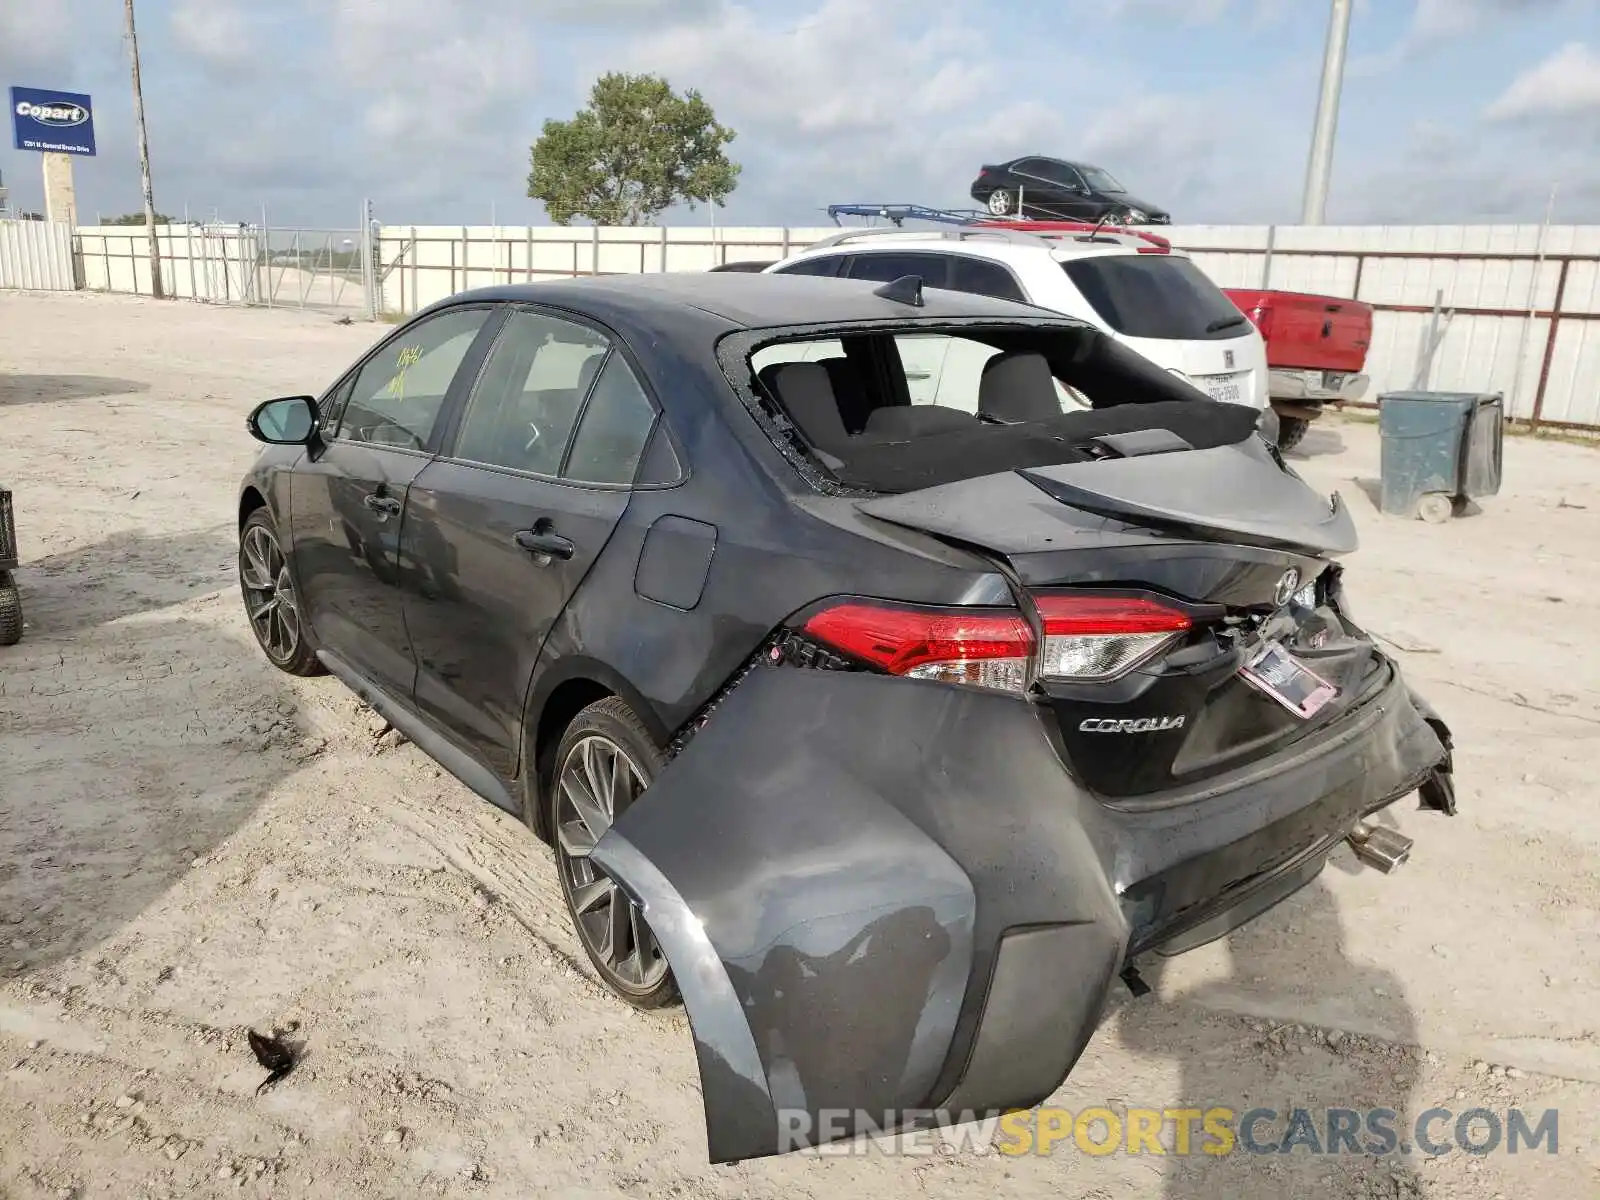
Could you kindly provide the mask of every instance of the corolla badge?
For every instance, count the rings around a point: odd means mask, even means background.
[[[1080,732],[1093,733],[1142,733],[1163,732],[1183,728],[1186,718],[1182,715],[1131,719],[1092,718],[1083,720],[1078,727]]]
[[[1288,603],[1299,589],[1301,579],[1300,572],[1295,568],[1289,568],[1280,578],[1275,588],[1274,597],[1275,603],[1280,607]]]

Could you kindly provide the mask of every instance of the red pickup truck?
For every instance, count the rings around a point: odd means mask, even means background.
[[[1365,393],[1370,380],[1363,372],[1372,334],[1373,308],[1361,302],[1337,297],[1284,291],[1225,289],[1227,295],[1255,324],[1266,344],[1271,402],[1279,421],[1279,447],[1288,450],[1300,441],[1325,404],[1359,400]]]

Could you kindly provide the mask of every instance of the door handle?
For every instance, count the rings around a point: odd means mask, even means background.
[[[548,523],[541,521],[534,529],[519,531],[514,535],[515,544],[523,550],[561,560],[568,560],[572,558],[575,547],[572,541],[553,532]]]
[[[364,496],[362,501],[363,505],[372,511],[386,517],[399,515],[402,510],[402,504],[400,500],[377,493]]]

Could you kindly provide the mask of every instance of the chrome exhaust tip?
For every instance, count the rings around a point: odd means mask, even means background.
[[[1387,874],[1407,860],[1414,840],[1389,828],[1371,825],[1364,821],[1358,821],[1352,828],[1346,839],[1359,860],[1372,866]]]

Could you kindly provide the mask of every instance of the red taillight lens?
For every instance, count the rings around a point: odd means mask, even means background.
[[[849,602],[825,609],[805,621],[804,633],[839,651],[872,664],[891,674],[1021,692],[1027,688],[1035,646],[1032,632],[1020,613],[1004,610],[976,610],[970,613],[955,613]]]
[[[1058,594],[1035,597],[1045,634],[1040,656],[1040,676],[1088,682],[1112,679],[1149,660],[1191,628],[1192,622],[1186,613],[1147,599]]]

